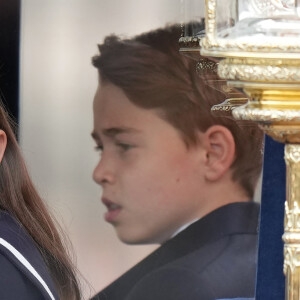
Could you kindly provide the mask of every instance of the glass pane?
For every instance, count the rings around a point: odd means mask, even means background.
[[[217,38],[233,39],[250,42],[253,40],[259,43],[274,41],[274,38],[280,38],[282,43],[284,38],[288,43],[290,40],[300,36],[300,20],[297,11],[298,2],[294,0],[257,0],[231,1],[219,0],[217,3],[217,13],[216,17],[217,21]]]
[[[186,0],[182,2],[182,23],[185,24],[189,24],[189,26],[184,26],[183,31],[183,36],[188,37],[202,36],[204,34],[200,25],[204,19],[205,12],[205,8],[204,1],[194,0]]]
[[[216,28],[218,32],[224,30],[228,29],[234,26],[238,20],[238,8],[237,10],[238,1],[234,0],[218,0],[216,4]]]

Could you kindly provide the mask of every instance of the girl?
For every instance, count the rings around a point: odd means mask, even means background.
[[[0,266],[0,299],[53,299],[80,299],[80,292],[74,269],[59,234],[45,205],[35,189],[28,173],[12,128],[13,124],[0,101]]]

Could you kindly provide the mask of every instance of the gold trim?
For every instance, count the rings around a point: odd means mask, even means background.
[[[262,44],[260,45],[255,43],[243,42],[245,43],[239,42],[239,43],[232,40],[216,39],[209,40],[209,36],[204,37],[200,42],[201,49],[200,51],[203,56],[230,57],[249,57],[256,58],[254,57],[273,58],[300,59],[300,44],[294,43],[294,45],[287,42],[284,44],[282,40],[280,45],[274,43]]]
[[[183,36],[185,37],[180,37],[179,42],[180,49],[181,48],[190,48],[194,50],[192,51],[199,51],[199,57],[200,55],[200,38],[196,36]]]
[[[287,170],[287,199],[285,203],[285,232],[282,238],[285,243],[284,250],[284,263],[283,270],[286,277],[286,299],[293,299],[297,300],[300,299],[299,277],[300,275],[300,206],[300,144],[287,144],[285,147],[285,159]]]
[[[282,61],[269,61],[266,65],[266,62],[261,62],[257,65],[245,64],[233,64],[232,62],[226,59],[218,63],[218,75],[222,78],[229,80],[255,81],[258,82],[278,82],[282,83],[287,82],[300,82],[300,69],[296,63],[292,66],[286,65],[282,65]]]
[[[278,90],[283,91],[285,90],[289,92],[290,91],[297,91],[297,89],[299,93],[300,87],[300,83],[279,83],[265,82],[267,83],[261,82],[240,81],[228,81],[227,84],[228,86],[238,88],[247,88],[247,90],[262,90],[260,91],[269,90]]]
[[[213,106],[211,110],[213,112],[230,112],[231,115],[231,111],[236,108],[246,104],[248,102],[248,98],[228,98],[230,99],[226,99],[223,103],[219,104]]]
[[[289,210],[289,206],[287,202],[285,202],[285,213],[286,217],[285,226],[285,231],[293,232],[299,230],[300,226],[300,210],[299,206],[297,202],[291,199],[291,201],[293,204],[293,208]],[[298,236],[286,235],[284,236],[285,241],[290,241],[288,242],[294,241],[298,239]],[[298,152],[297,158],[298,162],[299,163],[300,153]]]
[[[294,275],[296,272],[296,271],[300,266],[300,255],[299,250],[295,247],[285,246],[284,249],[284,264],[283,271],[286,276],[289,275],[289,274],[288,274],[290,270],[290,275]],[[300,243],[300,239],[298,236],[298,240]]]
[[[267,109],[257,108],[249,106],[247,104],[240,107],[238,107],[233,111],[233,115],[236,119],[241,120],[249,120],[261,123],[286,122],[296,122],[300,124],[300,110],[285,110],[271,109]]]

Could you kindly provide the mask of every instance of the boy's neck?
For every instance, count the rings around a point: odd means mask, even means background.
[[[227,174],[227,176],[224,176],[221,181],[215,182],[211,184],[210,189],[208,189],[208,201],[204,204],[206,204],[203,208],[202,215],[201,217],[208,214],[213,211],[221,207],[231,203],[242,202],[247,202],[252,200],[247,194],[245,190],[241,186],[239,183],[232,180],[231,174]]]

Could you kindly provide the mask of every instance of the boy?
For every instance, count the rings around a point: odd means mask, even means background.
[[[239,127],[235,121],[227,118],[212,117],[210,107],[223,101],[224,96],[216,90],[209,87],[196,75],[196,62],[179,54],[178,40],[181,32],[180,26],[174,25],[138,36],[130,40],[121,40],[114,36],[107,37],[100,47],[100,55],[93,58],[93,64],[99,71],[99,84],[94,101],[94,129],[92,135],[101,153],[101,157],[92,177],[103,189],[102,202],[107,208],[105,220],[113,225],[120,240],[129,244],[161,243],[161,247],[98,294],[92,299],[124,300],[212,299],[243,296],[250,297],[254,295],[257,234],[258,205],[251,201],[261,168],[261,153],[262,133],[255,125]]]

